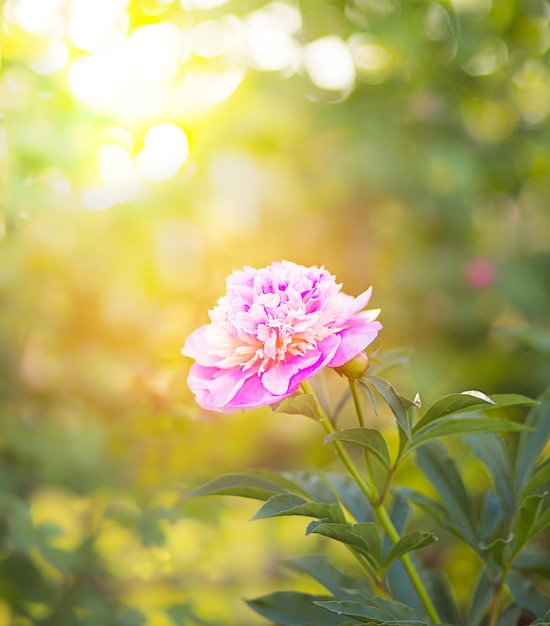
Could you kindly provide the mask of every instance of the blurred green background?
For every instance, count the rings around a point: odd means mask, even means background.
[[[178,353],[188,333],[207,321],[207,311],[223,293],[226,274],[244,265],[259,267],[281,259],[326,266],[353,296],[372,284],[384,329],[375,346],[413,348],[412,366],[391,378],[407,394],[419,392],[426,404],[442,393],[470,389],[538,395],[550,380],[550,147],[550,4],[541,0],[347,0],[259,1],[243,0],[8,0],[2,3],[0,102],[0,624],[100,625],[261,624],[240,600],[289,585],[279,560],[306,550],[302,522],[246,522],[255,508],[247,502],[180,499],[187,489],[220,473],[255,466],[289,469],[325,465],[333,461],[316,426],[304,419],[273,417],[268,409],[224,417],[200,412],[185,384],[189,363]],[[458,553],[452,555],[451,576],[465,587],[471,582],[472,563]]]

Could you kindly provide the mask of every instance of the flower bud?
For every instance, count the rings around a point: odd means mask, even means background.
[[[333,369],[341,376],[345,376],[352,379],[359,378],[363,375],[368,368],[370,364],[368,356],[363,352],[361,352],[344,364]]]

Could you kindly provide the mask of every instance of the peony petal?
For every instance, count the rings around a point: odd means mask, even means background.
[[[307,368],[301,370],[292,378],[289,389],[292,388],[298,389],[300,383],[313,377],[314,376],[331,362],[340,345],[341,340],[339,335],[331,335],[319,343],[318,347],[322,354],[322,358],[315,364]]]
[[[365,322],[361,319],[355,319],[350,320],[350,325],[339,333],[341,342],[339,347],[329,364],[330,367],[339,367],[350,360],[362,351],[373,342],[382,326],[379,322]]]
[[[291,378],[303,369],[308,369],[316,364],[323,358],[323,354],[317,350],[313,350],[305,356],[295,356],[290,358],[269,369],[262,375],[261,380],[262,384],[267,390],[275,395],[281,395],[287,393],[290,385]]]
[[[215,366],[219,360],[219,356],[210,354],[210,345],[207,336],[210,325],[203,325],[198,329],[191,333],[186,339],[184,346],[181,350],[181,353],[185,356],[191,357],[199,364],[208,367]]]
[[[247,379],[255,374],[254,369],[244,372],[239,368],[234,368],[223,370],[217,368],[205,367],[195,363],[191,368],[188,379],[189,386],[194,393],[202,399],[201,406],[209,410],[218,410],[229,403],[244,384]],[[208,395],[205,397],[201,390],[208,389]]]
[[[265,388],[258,376],[251,376],[245,383],[228,405],[228,406],[220,410],[224,412],[228,412],[242,409],[257,408],[273,404],[283,399],[298,389],[289,389],[287,393],[283,395],[274,395]]]
[[[345,296],[346,299],[349,299],[347,305],[343,307],[334,323],[337,326],[341,326],[351,317],[364,309],[370,300],[372,293],[372,287],[369,287],[368,289],[355,298],[349,296]]]

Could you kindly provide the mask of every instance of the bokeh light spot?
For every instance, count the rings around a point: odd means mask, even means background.
[[[73,0],[69,20],[68,31],[71,42],[79,49],[91,52],[98,50],[104,50],[110,46],[113,39],[116,40],[121,33],[125,32],[128,26],[128,16],[125,10],[130,0]]]
[[[357,70],[364,82],[375,84],[382,83],[388,76],[392,66],[393,58],[386,48],[380,45],[370,42],[367,36],[359,35],[355,35],[350,38],[349,43]]]
[[[175,75],[179,66],[179,62],[183,49],[183,41],[182,32],[175,24],[168,22],[163,22],[156,24],[151,24],[142,26],[133,31],[128,40],[126,55],[129,70],[137,79],[145,81],[149,85],[154,85],[162,82]]]
[[[69,58],[69,52],[66,44],[62,41],[48,41],[44,54],[39,57],[29,61],[29,65],[33,71],[39,74],[48,74],[56,72],[62,69],[67,65]]]
[[[224,4],[230,0],[180,0],[180,3],[183,9],[187,10],[198,9],[206,10],[218,7]]]
[[[193,40],[193,51],[199,56],[205,58],[211,58],[237,49],[239,44],[238,38],[241,25],[238,19],[233,16],[226,16],[224,20],[220,21],[214,20],[207,20],[200,23],[194,27],[192,36]]]
[[[28,32],[35,34],[40,34],[44,33],[54,26],[59,18],[59,12],[64,4],[64,0],[14,0],[5,6],[5,14],[12,16],[18,25]]]
[[[98,105],[106,105],[116,97],[121,92],[124,75],[119,57],[111,54],[93,54],[88,56],[76,59],[71,65],[69,71],[69,81],[70,87],[76,97],[89,104]]]
[[[308,44],[304,49],[304,60],[307,72],[312,82],[322,89],[333,91],[345,91],[353,87],[355,79],[355,71],[353,59],[349,48],[341,38],[336,36],[327,36]]]
[[[152,181],[160,181],[172,178],[186,161],[189,155],[189,146],[186,134],[180,127],[170,123],[161,123],[150,128],[146,135],[143,148],[137,158],[137,167],[143,178]]]
[[[257,68],[265,71],[290,70],[297,69],[299,61],[299,45],[292,35],[300,26],[300,15],[289,6],[289,13],[282,3],[273,3],[249,14],[245,19],[244,26],[245,47],[250,60]]]

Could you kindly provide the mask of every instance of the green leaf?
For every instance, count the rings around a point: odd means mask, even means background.
[[[142,612],[134,608],[127,607],[122,610],[116,617],[116,621],[115,622],[116,626],[141,626],[145,625],[149,621],[147,616]]]
[[[435,487],[442,499],[442,504],[446,512],[446,520],[475,550],[478,544],[476,529],[474,523],[473,507],[455,462],[449,457],[444,447],[437,442],[432,442],[428,445],[421,447],[417,452],[416,462],[425,475]]]
[[[311,394],[303,393],[297,393],[283,400],[277,407],[274,413],[279,414],[301,415],[316,420],[320,418],[316,401]]]
[[[532,528],[531,533],[530,540],[534,539],[537,535],[543,532],[550,527],[550,508],[541,514],[535,521]]]
[[[42,546],[41,551],[46,560],[61,572],[65,574],[73,573],[80,568],[82,564],[81,555],[76,551],[70,551],[64,550],[51,546]]]
[[[222,476],[214,479],[198,487],[189,493],[187,497],[191,497],[209,495],[228,495],[244,497],[262,500],[266,500],[274,495],[288,492],[285,488],[272,481],[259,476],[235,473]]]
[[[454,599],[448,582],[442,573],[432,569],[427,571],[423,577],[427,584],[427,590],[433,602],[439,616],[443,621],[456,626],[461,626],[463,623],[459,610]]]
[[[505,609],[499,617],[496,623],[496,626],[508,626],[518,624],[522,611],[521,607],[515,604],[511,604]]]
[[[361,388],[364,392],[367,397],[375,415],[378,415],[377,408],[376,400],[370,385],[366,383],[362,385],[360,385]]]
[[[480,544],[480,549],[494,561],[501,568],[507,564],[509,560],[508,556],[509,548],[514,538],[514,534],[510,534],[508,538],[497,538],[488,545]]]
[[[6,509],[9,528],[9,538],[14,550],[19,551],[26,551],[34,544],[34,530],[30,512],[30,507],[27,502],[16,497],[10,497]]]
[[[482,436],[469,437],[468,441],[476,455],[481,459],[489,471],[496,491],[504,507],[509,518],[513,512],[515,488],[512,463],[509,455],[503,440],[499,435],[486,434]]]
[[[317,502],[328,503],[337,503],[339,500],[338,494],[333,485],[328,478],[321,474],[302,471],[287,472],[283,474],[284,479],[287,480],[289,485],[294,485],[294,489],[289,487],[288,490],[296,493],[306,498]],[[297,491],[296,486],[302,491]]]
[[[535,493],[539,493],[547,491],[550,491],[550,458],[534,469],[534,470],[530,477],[525,481],[518,497],[518,501],[522,501],[527,496]]]
[[[414,434],[413,445],[417,447],[429,441],[448,436],[467,435],[474,433],[494,433],[511,431],[515,432],[528,430],[528,427],[513,421],[500,418],[495,418],[473,417],[468,418],[462,417],[452,417],[447,419],[441,420],[419,431]]]
[[[311,532],[325,536],[354,547],[360,551],[372,564],[376,570],[380,569],[383,560],[380,540],[375,523],[360,523],[352,525],[341,523],[321,523],[311,530]]]
[[[522,570],[529,574],[537,574],[550,580],[550,554],[543,549],[541,545],[536,544],[532,544],[532,548],[524,549],[514,562],[514,569]]]
[[[391,492],[398,493],[412,502],[422,509],[433,518],[437,520],[450,532],[459,539],[464,540],[464,536],[461,530],[456,528],[456,520],[453,514],[443,505],[432,498],[425,495],[410,488],[394,487]]]
[[[517,518],[514,530],[515,534],[514,546],[511,558],[513,559],[522,549],[526,545],[540,532],[538,527],[537,520],[541,507],[544,495],[535,494],[527,497],[521,504],[518,509]]]
[[[367,428],[351,428],[326,436],[325,443],[333,441],[340,441],[354,444],[362,447],[370,451],[389,469],[391,463],[388,448],[385,440],[379,429]]]
[[[372,505],[358,486],[354,479],[347,475],[335,473],[330,473],[326,475],[336,490],[341,501],[354,518],[356,522],[374,522],[376,518]]]
[[[297,483],[286,476],[265,470],[257,470],[248,474],[227,474],[211,480],[195,489],[184,497],[190,498],[197,496],[207,496],[211,495],[224,496],[240,496],[244,498],[252,498],[256,500],[267,500],[275,495],[283,493],[294,493],[309,499],[308,493]]]
[[[492,396],[489,400],[485,400],[477,396],[471,395],[472,392],[464,392],[460,393],[455,393],[444,396],[431,405],[423,416],[414,426],[412,430],[413,435],[417,433],[433,422],[454,415],[478,411],[484,411],[501,408],[515,406],[531,405],[536,404],[536,401],[521,395],[511,394],[497,394]]]
[[[550,386],[540,398],[540,404],[529,411],[525,424],[534,428],[534,431],[522,433],[518,446],[518,450],[516,460],[516,491],[521,491],[530,476],[531,472],[547,442],[550,435]]]
[[[550,609],[543,617],[532,622],[532,626],[550,626]]]
[[[345,622],[342,618],[316,604],[318,602],[333,600],[330,596],[314,595],[290,591],[288,592],[278,592],[255,599],[246,601],[250,608],[267,619],[276,624],[287,626],[342,626]]]
[[[398,533],[403,534],[404,529],[413,512],[411,507],[403,495],[396,491],[392,493],[392,498],[389,509],[390,517]],[[392,547],[387,536],[386,538],[388,542],[388,547]]]
[[[380,394],[385,400],[396,418],[397,423],[406,436],[409,441],[412,442],[411,432],[406,404],[404,403],[402,398],[389,382],[377,376],[372,375],[368,375],[359,381],[362,383],[367,382],[373,385]]]
[[[395,620],[390,617],[383,611],[375,607],[366,605],[359,602],[345,601],[317,601],[316,604],[336,613],[339,615],[345,615],[359,620],[363,623],[384,626],[426,626],[425,622],[417,620]]]
[[[485,495],[481,511],[478,534],[481,542],[489,543],[496,529],[504,518],[504,511],[502,499],[496,496],[492,490],[489,490]]]
[[[370,606],[378,609],[385,614],[386,619],[397,620],[414,620],[420,618],[411,607],[392,598],[387,600],[377,595],[373,595],[366,591],[355,590],[353,593],[353,600],[358,601],[364,606]]]
[[[539,618],[543,617],[547,613],[549,605],[549,598],[545,596],[537,590],[529,579],[519,572],[515,571],[510,571],[506,580],[506,582],[516,602]]]
[[[365,579],[351,576],[343,572],[331,563],[326,557],[317,555],[311,555],[292,559],[287,562],[291,567],[307,574],[326,588],[332,594],[337,597],[344,598],[351,597],[350,591],[355,590],[371,591]]]
[[[391,548],[385,559],[384,566],[386,569],[394,561],[410,551],[416,550],[426,546],[438,540],[434,534],[429,532],[413,531],[413,532],[403,535]]]
[[[489,609],[489,606],[493,596],[493,586],[486,573],[483,569],[479,576],[466,617],[465,622],[468,626],[480,626]]]
[[[344,522],[345,518],[343,512],[338,504],[330,504],[314,502],[309,502],[293,494],[281,494],[270,497],[252,518],[254,520],[262,519],[280,516],[302,516],[318,518],[326,518],[336,522]]]

